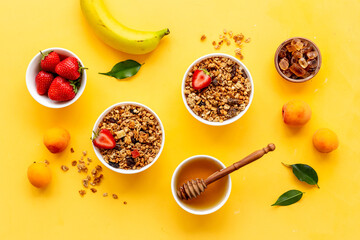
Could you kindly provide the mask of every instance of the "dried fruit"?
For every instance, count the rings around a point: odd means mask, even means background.
[[[138,150],[136,149],[131,152],[132,158],[134,158],[134,159],[140,156],[140,154]]]

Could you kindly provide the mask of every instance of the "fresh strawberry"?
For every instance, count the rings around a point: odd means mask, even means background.
[[[60,58],[58,54],[56,52],[52,51],[47,54],[42,54],[44,53],[40,52],[42,56],[41,63],[40,61],[41,69],[44,71],[51,72],[55,73],[55,69],[56,67],[60,62]]]
[[[80,67],[80,65],[78,61],[75,57],[69,57],[62,61],[56,66],[55,71],[57,74],[69,80],[75,80],[79,78],[80,77],[80,73],[83,68],[84,67]]]
[[[67,101],[72,99],[75,97],[77,90],[77,86],[76,88],[75,83],[71,83],[62,77],[58,76],[52,82],[48,91],[48,97],[53,100],[58,101]]]
[[[195,70],[195,71],[192,78],[192,87],[196,90],[200,90],[209,86],[212,80],[211,81],[210,73],[207,71],[203,69],[197,69],[199,70]]]
[[[94,132],[94,136],[92,139],[93,144],[97,147],[103,149],[113,149],[116,145],[115,139],[114,138],[111,132],[107,129],[102,129],[97,133]]]
[[[131,153],[133,159],[134,157],[134,159],[140,156],[140,154],[136,148],[135,151],[134,149]]]
[[[42,70],[37,75],[35,79],[36,87],[37,91],[39,95],[44,95],[47,93],[49,88],[51,84],[54,79],[54,78],[53,74],[46,72]]]

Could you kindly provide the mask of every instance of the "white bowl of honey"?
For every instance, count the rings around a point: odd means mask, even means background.
[[[205,155],[197,155],[189,158],[180,163],[173,173],[171,184],[172,193],[176,202],[181,208],[190,213],[197,215],[204,215],[212,213],[220,209],[226,202],[230,196],[231,188],[231,177],[228,175],[208,186],[207,187],[206,191],[202,192],[201,195],[193,199],[183,200],[178,196],[177,191],[180,186],[189,180],[200,178],[205,179],[215,172],[226,167],[224,164],[217,159],[213,157]]]

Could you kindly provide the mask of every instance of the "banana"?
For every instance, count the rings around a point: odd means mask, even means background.
[[[117,21],[108,11],[104,4],[103,0],[80,0],[81,9],[90,26],[92,27],[98,37],[107,44],[112,47],[123,52],[131,54],[144,54],[150,52],[156,48],[162,38],[170,33],[168,28],[157,31],[140,31],[129,28]]]

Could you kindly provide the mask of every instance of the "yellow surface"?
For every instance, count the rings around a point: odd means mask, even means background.
[[[360,168],[358,143],[360,112],[359,70],[360,42],[360,5],[359,1],[284,1],[221,1],[191,0],[177,1],[105,0],[115,17],[130,27],[153,31],[168,26],[171,31],[155,52],[142,56],[131,56],[113,50],[97,39],[85,21],[76,0],[29,1],[3,1],[0,8],[1,32],[1,63],[2,75],[0,100],[1,104],[1,162],[0,239],[220,239],[359,239],[360,203]],[[152,108],[161,117],[166,133],[165,148],[158,162],[144,173],[131,176],[120,175],[105,169],[103,182],[95,194],[88,192],[82,199],[78,194],[84,174],[78,174],[72,166],[66,174],[59,169],[62,164],[70,166],[72,160],[79,159],[83,150],[87,150],[95,165],[100,162],[95,158],[90,139],[92,127],[99,114],[111,104],[128,100],[140,102]],[[223,127],[210,127],[196,121],[187,111],[181,99],[180,86],[184,72],[192,61],[205,54],[214,52],[211,42],[224,28],[251,37],[252,41],[244,47],[244,62],[251,72],[255,83],[255,97],[249,111],[236,123]],[[196,154],[208,154],[228,165],[270,142],[277,143],[276,151],[232,175],[233,187],[229,200],[218,212],[205,216],[194,216],[182,210],[174,201],[170,189],[170,182],[173,171],[182,160]],[[49,109],[38,104],[28,93],[25,83],[25,73],[28,63],[38,51],[51,47],[63,47],[75,52],[88,68],[88,82],[84,93],[76,103],[64,109]],[[318,75],[311,81],[301,84],[291,84],[280,78],[274,67],[273,56],[278,45],[287,38],[294,36],[306,37],[316,42],[322,53],[323,65]],[[281,106],[294,97],[308,102],[313,111],[312,120],[300,130],[292,130],[282,123]],[[70,146],[76,150],[72,155],[68,149],[60,155],[50,154],[41,141],[44,131],[53,126],[64,126],[71,134]],[[46,190],[39,190],[30,185],[26,176],[27,167],[34,161],[49,160],[54,179]],[[340,141],[339,149],[329,154],[319,154],[312,146],[312,134],[320,127],[328,127],[337,133]],[[288,163],[302,162],[313,166],[318,172],[320,189],[298,182],[290,171],[281,165],[281,161]],[[145,64],[135,77],[122,81],[97,74],[111,69],[115,63],[131,58]],[[279,195],[290,189],[298,189],[307,192],[299,203],[286,207],[270,207]],[[119,200],[101,197],[103,192],[118,194]],[[224,47],[219,52],[233,54],[234,46]],[[199,40],[202,34],[208,35],[205,43]]]

